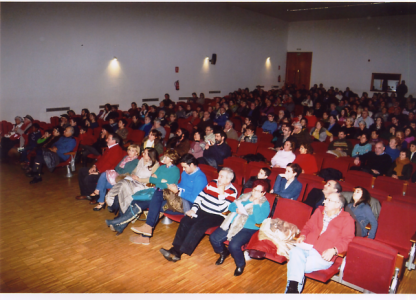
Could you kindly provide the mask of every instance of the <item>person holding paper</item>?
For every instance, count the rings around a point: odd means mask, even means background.
[[[355,236],[355,224],[353,219],[350,214],[344,211],[345,199],[343,195],[339,193],[332,193],[324,200],[324,207],[320,206],[305,225],[295,245],[303,242],[314,247],[310,250],[304,250],[305,247],[295,247],[289,251],[289,261],[287,267],[287,284],[285,293],[302,293],[305,278],[304,274],[327,269],[333,264],[336,254],[347,251],[348,245]]]
[[[245,265],[244,254],[240,247],[248,243],[254,233],[260,229],[255,225],[261,223],[266,219],[270,212],[270,205],[265,196],[270,187],[266,181],[262,180],[256,180],[253,184],[253,188],[251,192],[242,195],[234,202],[229,205],[228,210],[232,213],[229,213],[219,228],[212,233],[209,238],[214,251],[220,255],[219,259],[216,261],[216,265],[221,265],[231,253],[236,265],[234,276],[238,276],[243,273]],[[224,243],[227,239],[229,242],[228,250]]]
[[[212,181],[199,193],[194,202],[191,209],[186,212],[186,216],[181,221],[172,244],[174,246],[167,250],[163,248],[159,250],[167,261],[175,262],[181,259],[181,255],[185,253],[190,256],[193,252],[205,233],[209,228],[221,225],[225,216],[222,214],[227,211],[229,206],[237,197],[237,191],[231,182],[234,177],[234,172],[229,168],[222,168],[218,175],[218,179]]]

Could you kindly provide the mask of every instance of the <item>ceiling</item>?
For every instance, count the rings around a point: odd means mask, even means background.
[[[385,16],[416,14],[416,3],[408,2],[396,2],[392,3],[378,2],[234,2],[229,4],[235,6],[245,9],[256,12],[288,22],[338,19],[361,18]]]

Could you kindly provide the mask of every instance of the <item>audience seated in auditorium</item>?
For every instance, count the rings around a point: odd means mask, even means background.
[[[193,138],[193,141],[191,141],[190,149],[188,153],[192,154],[196,159],[197,159],[203,156],[203,154],[205,147],[206,143],[202,138],[203,134],[199,131],[195,131]]]
[[[175,262],[181,259],[182,254],[191,255],[204,235],[209,228],[221,225],[225,217],[223,213],[227,211],[229,206],[237,197],[237,190],[231,183],[235,173],[230,168],[224,168],[219,172],[218,179],[212,181],[199,193],[194,202],[191,209],[187,211],[185,216],[181,221],[172,244],[172,247],[168,250],[163,248],[159,250],[165,258],[169,261]]]
[[[346,200],[340,193],[332,193],[324,202],[324,207],[320,207],[312,216],[304,226],[296,243],[304,243],[313,245],[312,249],[305,250],[300,247],[293,247],[289,253],[289,261],[287,265],[287,280],[286,293],[301,293],[303,289],[305,278],[305,273],[310,273],[315,271],[328,269],[333,263],[338,253],[347,251],[348,245],[354,237],[354,229],[355,231],[354,221],[349,213],[342,211]]]
[[[36,154],[32,168],[32,172],[27,174],[34,178],[30,182],[30,184],[34,184],[42,181],[41,173],[43,165],[46,164],[51,173],[57,165],[62,162],[66,161],[70,156],[65,154],[66,153],[72,151],[76,145],[76,141],[73,137],[73,128],[70,126],[65,129],[63,136],[57,142],[53,144],[51,148],[44,150],[40,149]]]
[[[296,147],[297,149],[300,145],[301,144],[308,144],[312,142],[312,138],[311,137],[306,129],[303,129],[302,124],[299,122],[297,122],[293,124],[293,132],[292,134],[293,136],[296,140]]]
[[[233,128],[233,122],[229,120],[228,119],[225,123],[224,128],[224,132],[226,133],[227,137],[227,139],[232,139],[237,140],[239,139],[237,131]]]
[[[28,133],[29,131],[27,145],[20,151],[21,153],[20,162],[24,163],[25,166],[27,162],[27,156],[28,152],[29,152],[36,148],[38,144],[37,141],[41,138],[42,134],[41,133],[39,124],[35,123],[29,128]]]
[[[253,186],[254,181],[260,180],[264,180],[268,185],[268,188],[265,190],[269,191],[271,186],[271,182],[269,178],[271,171],[269,168],[265,167],[261,168],[256,176],[252,176],[244,183],[242,191],[243,193],[245,189],[252,188]]]
[[[400,148],[399,143],[400,143],[400,139],[394,136],[389,138],[389,144],[386,146],[385,151],[391,158],[392,162],[394,162],[399,156],[400,152]]]
[[[293,127],[285,123],[283,123],[281,128],[283,135],[277,138],[277,139],[274,143],[274,149],[272,148],[270,148],[277,151],[281,149],[283,149],[282,148],[286,142],[286,141],[290,141],[294,143],[295,146],[298,141],[292,134],[293,130]]]
[[[338,193],[342,192],[342,188],[341,186],[337,181],[333,180],[329,180],[324,186],[323,190],[321,190],[317,188],[313,188],[309,193],[304,203],[312,207],[314,212],[318,207],[323,205],[324,200],[328,198],[330,194],[334,193]]]
[[[272,113],[268,113],[267,115],[267,119],[263,124],[262,126],[263,132],[273,134],[278,128],[278,126],[274,119],[275,117],[276,116]]]
[[[141,145],[141,149],[142,153],[146,148],[153,148],[157,151],[159,156],[162,155],[163,151],[164,151],[162,142],[161,141],[161,134],[158,130],[154,129],[151,129],[149,135],[145,138],[144,138],[142,143]]]
[[[103,148],[107,147],[107,140],[109,135],[113,133],[111,126],[107,124],[106,124],[102,126],[101,132],[97,140],[91,146],[84,144],[80,145],[81,149],[82,158],[84,166],[85,168],[87,165],[88,155],[92,154],[93,155],[98,156],[102,155],[103,149]]]
[[[413,166],[409,158],[410,154],[410,151],[406,149],[401,149],[400,152],[399,156],[391,165],[390,169],[388,170],[386,175],[397,179],[404,180],[409,180],[412,174],[413,170]]]

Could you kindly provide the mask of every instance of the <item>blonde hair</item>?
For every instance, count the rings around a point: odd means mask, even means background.
[[[131,144],[133,145],[129,145],[127,149],[127,150],[131,149],[136,151],[138,157],[140,154],[140,147],[139,145]]]

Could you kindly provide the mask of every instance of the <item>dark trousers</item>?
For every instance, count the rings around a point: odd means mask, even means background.
[[[197,211],[198,218],[192,218],[185,216],[181,221],[173,242],[173,248],[177,255],[184,253],[191,255],[200,241],[203,237],[206,230],[212,227],[219,226],[223,222],[224,218],[223,216],[208,213],[200,209]]]
[[[79,170],[78,175],[79,184],[80,190],[82,196],[88,196],[93,193],[96,187],[99,177],[99,175],[91,174],[90,176],[89,172],[89,168],[85,167],[84,167]]]
[[[228,249],[234,259],[235,263],[237,267],[245,267],[245,260],[243,250],[242,252],[241,247],[249,242],[252,236],[257,230],[243,228],[243,229],[238,232],[232,239],[229,243]],[[224,251],[225,247],[224,243],[227,239],[228,229],[226,232],[221,228],[217,228],[209,237],[210,242],[213,248],[216,253],[220,253]]]

